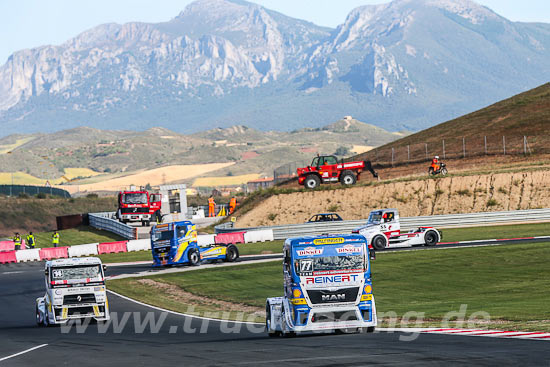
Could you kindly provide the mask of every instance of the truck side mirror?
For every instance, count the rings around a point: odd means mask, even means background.
[[[376,253],[374,249],[369,249],[369,259],[372,261],[376,260]]]
[[[45,276],[48,276],[49,274],[49,270],[46,268],[44,272]]]
[[[106,265],[102,265],[103,272],[105,273],[107,269],[107,266]]]

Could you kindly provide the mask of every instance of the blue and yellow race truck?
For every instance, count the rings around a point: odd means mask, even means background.
[[[230,262],[237,261],[239,254],[237,247],[232,244],[223,244],[209,245],[205,247],[198,247],[196,226],[191,221],[179,221],[169,223],[159,224],[152,227],[151,232],[151,243],[153,262],[153,266],[162,266],[186,264],[191,265],[198,265],[203,261],[209,261],[214,262],[220,260]]]
[[[290,336],[297,332],[316,331],[358,331],[373,332],[377,322],[375,302],[372,287],[370,260],[374,258],[374,252],[368,248],[366,240],[363,236],[356,234],[336,235],[312,236],[287,239],[283,247],[284,296],[268,298],[266,302],[266,328],[269,336]]]

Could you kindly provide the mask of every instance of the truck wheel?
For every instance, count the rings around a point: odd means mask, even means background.
[[[437,244],[438,240],[438,235],[434,232],[436,231],[427,231],[424,237],[426,246],[433,246]]]
[[[372,241],[372,245],[375,250],[383,250],[386,246],[386,239],[385,237],[381,235],[378,235],[374,237]]]
[[[342,171],[340,182],[341,180],[341,184],[346,186],[355,184],[357,180],[356,177],[353,172],[349,171],[344,171],[343,173]]]
[[[227,247],[225,261],[228,262],[233,262],[237,260],[239,256],[238,248],[234,245],[230,245],[228,246]]]
[[[269,303],[267,303],[266,306],[266,328],[269,337],[275,337],[280,335],[280,333],[281,332],[272,330],[271,325],[271,308]]]
[[[362,328],[362,332],[367,333],[373,333],[375,331],[375,327],[373,326],[370,327]]]
[[[146,227],[150,226],[150,221],[146,221],[144,222]]]
[[[320,178],[318,176],[314,175],[308,175],[304,183],[305,187],[309,189],[313,189],[319,186],[321,182]]]
[[[199,265],[200,259],[200,255],[197,249],[190,249],[188,255],[189,263],[194,266]]]
[[[38,306],[36,306],[36,322],[38,326],[43,326],[43,322],[42,319]]]

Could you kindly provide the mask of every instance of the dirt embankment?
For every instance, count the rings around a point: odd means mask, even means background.
[[[338,212],[344,220],[365,219],[372,209],[396,207],[402,216],[413,216],[526,209],[530,209],[550,207],[550,171],[531,171],[533,172],[504,173],[459,177],[452,177],[404,182],[396,182],[370,186],[328,191],[302,192],[272,196],[244,215],[237,220],[237,227],[302,223],[315,213],[328,212]]]

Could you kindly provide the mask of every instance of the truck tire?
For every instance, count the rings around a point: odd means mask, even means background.
[[[196,266],[199,265],[200,261],[200,254],[198,250],[196,249],[190,249],[188,255],[188,257],[190,265]]]
[[[373,238],[372,243],[372,245],[375,250],[383,250],[386,246],[386,244],[387,240],[385,236],[381,235],[377,235]]]
[[[228,262],[232,262],[236,261],[239,257],[238,247],[232,244],[227,246],[225,261]]]
[[[271,330],[271,308],[269,303],[266,303],[266,331],[268,332],[268,336],[271,337],[276,337],[280,335],[280,332]]]
[[[304,186],[309,189],[313,189],[319,186],[321,182],[320,178],[316,175],[308,175],[305,180],[304,182]]]
[[[38,326],[44,326],[40,312],[37,304],[36,309],[36,322]]]
[[[373,333],[375,331],[375,327],[373,326],[369,327],[362,328],[362,332],[365,333]]]
[[[347,170],[341,173],[341,176],[340,181],[342,185],[347,186],[354,185],[357,181],[355,174],[351,171]]]
[[[436,245],[438,241],[438,237],[439,237],[435,231],[431,230],[430,230],[426,232],[424,236],[425,244],[427,246],[432,246]]]

